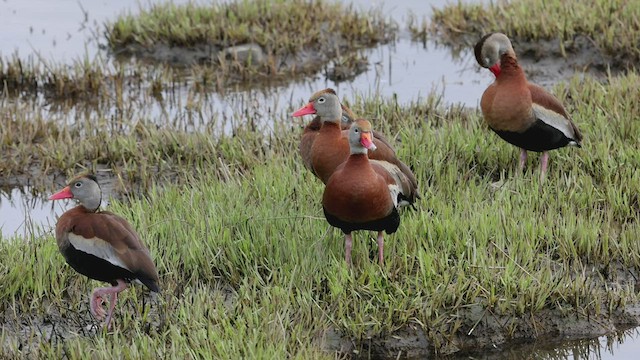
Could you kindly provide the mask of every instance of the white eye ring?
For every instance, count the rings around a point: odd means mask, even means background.
[[[323,103],[325,102],[325,98],[324,97],[320,97],[317,101],[319,103]]]
[[[77,188],[78,188],[82,186],[82,183],[81,182],[77,182],[73,185]]]
[[[355,130],[354,128],[354,132],[356,132],[356,133],[360,131],[356,128]]]

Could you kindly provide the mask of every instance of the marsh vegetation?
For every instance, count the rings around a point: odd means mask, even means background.
[[[98,358],[290,358],[318,359],[356,356],[419,356],[460,353],[548,336],[592,336],[640,323],[631,307],[638,304],[637,278],[640,274],[640,171],[640,121],[640,77],[632,68],[620,75],[576,76],[552,87],[586,137],[581,147],[555,151],[546,181],[540,184],[534,156],[523,173],[517,173],[516,150],[489,131],[477,109],[443,103],[437,93],[403,105],[394,99],[341,93],[350,107],[393,140],[400,158],[412,166],[424,194],[415,211],[403,211],[400,231],[387,237],[385,265],[377,265],[374,234],[355,235],[352,269],[344,264],[342,234],[327,227],[320,204],[323,187],[303,166],[297,155],[301,124],[289,118],[288,111],[303,104],[260,104],[246,109],[233,119],[207,117],[207,93],[213,89],[177,75],[201,70],[199,65],[179,70],[157,64],[150,73],[123,63],[116,72],[89,62],[67,78],[84,85],[115,79],[95,93],[94,99],[106,98],[102,105],[87,103],[92,115],[79,122],[44,117],[23,92],[3,97],[0,134],[2,181],[26,182],[45,193],[59,186],[51,181],[86,170],[96,171],[116,184],[110,209],[128,219],[148,245],[160,273],[163,293],[150,299],[139,286],[122,294],[113,331],[105,334],[86,308],[90,281],[72,271],[61,258],[52,235],[35,232],[29,237],[0,240],[0,344],[5,357],[82,358],[89,353]],[[457,5],[438,11],[431,21],[441,27],[455,28],[470,38],[492,27],[516,33],[522,42],[537,42],[547,31],[530,16],[529,33],[511,27],[509,17],[492,18],[492,7]],[[143,37],[135,29],[154,29],[156,9],[139,17],[125,16],[108,25],[110,44],[157,44],[192,45],[202,34],[187,38],[190,22],[166,19],[176,25],[177,39],[170,40],[166,25]],[[183,112],[173,119],[134,112],[127,92],[144,92],[152,102],[183,82],[188,90]],[[17,59],[4,59],[3,69],[37,88],[53,75],[40,75]],[[351,16],[350,32],[378,21],[361,14]],[[536,9],[536,2],[525,0],[502,6],[509,11]],[[196,18],[197,8],[164,7],[172,14]],[[212,14],[219,17],[207,21],[230,21],[246,34],[243,18]],[[591,30],[565,23],[563,33],[591,36]],[[248,17],[254,21],[266,9],[260,0]],[[616,46],[602,41],[603,49],[624,49],[625,36]],[[297,39],[283,47],[304,48],[304,39]],[[75,99],[72,91],[56,90],[62,99]],[[617,17],[633,29],[633,17]],[[275,5],[270,12],[275,20],[282,16]],[[220,34],[228,46],[239,44]],[[582,16],[577,7],[570,14]]]

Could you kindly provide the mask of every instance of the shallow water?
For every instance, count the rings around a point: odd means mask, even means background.
[[[462,103],[468,106],[476,106],[483,90],[493,80],[489,71],[480,71],[470,51],[454,56],[448,48],[436,46],[434,42],[420,43],[411,41],[406,26],[408,14],[413,13],[418,20],[429,16],[432,6],[442,6],[448,2],[444,0],[431,1],[409,0],[393,1],[391,6],[381,1],[351,0],[353,6],[364,11],[373,8],[381,8],[400,25],[400,35],[398,41],[366,51],[370,65],[368,70],[351,81],[337,83],[327,80],[323,71],[308,79],[270,88],[228,92],[223,96],[212,92],[203,103],[200,119],[194,123],[185,124],[184,128],[194,128],[214,118],[221,130],[228,132],[242,119],[238,113],[270,113],[265,118],[286,121],[290,110],[302,105],[311,94],[321,88],[332,87],[347,100],[353,100],[355,95],[395,97],[402,103],[418,100],[436,89],[446,103]],[[0,3],[0,56],[6,58],[16,53],[21,59],[41,58],[49,62],[69,64],[84,58],[100,58],[110,60],[106,52],[100,46],[104,41],[101,32],[103,23],[125,12],[135,12],[153,2],[144,2],[140,5],[127,0],[106,1],[64,0],[53,2],[42,0],[5,0]],[[123,117],[149,119],[162,123],[186,118],[184,108],[187,92],[179,90],[170,96],[177,100],[161,103],[153,99],[131,98],[135,105]],[[0,218],[2,237],[11,237],[23,228],[25,205],[38,202],[29,197],[22,198],[22,192],[11,191],[12,201],[7,201],[7,194],[0,194]],[[108,108],[86,109],[82,108],[54,109],[46,104],[36,105],[42,117],[54,121],[73,123],[115,116],[116,110]],[[37,225],[52,220],[53,212],[33,211],[31,223]],[[183,3],[187,0],[175,0],[174,3]],[[265,123],[267,129],[274,125]]]
[[[635,360],[640,358],[640,331],[633,329],[619,333],[588,340],[574,340],[557,343],[551,345],[547,344],[530,344],[519,347],[495,354],[495,356],[487,356],[471,357],[475,359],[509,360],[524,359],[541,359],[594,360]]]
[[[55,212],[54,203],[45,200],[40,196],[32,194],[29,186],[22,188],[15,188],[1,194],[0,199],[0,226],[3,238],[21,238],[28,239],[33,235],[50,232],[55,226]],[[60,211],[59,206],[57,210]]]

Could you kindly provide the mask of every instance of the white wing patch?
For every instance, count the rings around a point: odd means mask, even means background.
[[[534,103],[532,106],[534,115],[538,119],[539,119],[548,125],[562,132],[567,138],[571,139],[575,139],[575,134],[572,126],[569,120],[560,114],[556,112]]]
[[[394,180],[394,184],[389,184],[388,186],[390,195],[391,195],[393,203],[396,208],[411,205],[408,201],[404,200],[398,201],[398,195],[401,194],[406,195],[403,191],[402,184],[408,182],[408,179],[406,179],[406,175],[394,164],[385,161],[375,160],[370,160],[371,162],[376,163],[383,167],[387,172]]]
[[[95,256],[107,261],[114,265],[131,271],[118,256],[116,250],[107,242],[99,238],[95,237],[88,239],[73,233],[68,233],[68,239],[72,246],[78,250]]]
[[[394,184],[389,184],[391,185],[388,185],[389,192],[393,202],[395,208],[399,207],[398,206],[398,196],[400,193],[400,187]]]

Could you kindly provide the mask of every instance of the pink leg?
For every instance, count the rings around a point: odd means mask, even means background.
[[[119,279],[117,281],[117,285],[111,287],[97,288],[93,290],[90,303],[90,308],[92,313],[97,319],[101,320],[105,318],[105,314],[107,317],[105,327],[109,329],[111,320],[117,299],[117,294],[127,288],[128,285],[123,280]],[[110,295],[110,309],[108,315],[102,307],[103,299],[105,295]]]
[[[352,242],[352,238],[351,233],[345,235],[345,259],[346,261],[348,266],[351,266],[351,258]]]
[[[527,152],[525,149],[521,149],[520,157],[519,162],[519,170],[522,171],[526,163],[527,159]]]
[[[540,174],[541,181],[543,181],[545,177],[547,170],[549,155],[547,151],[544,151],[541,158],[541,176]]]
[[[384,244],[383,231],[379,231],[378,234],[377,240],[378,248],[379,262],[380,266],[384,266]]]

